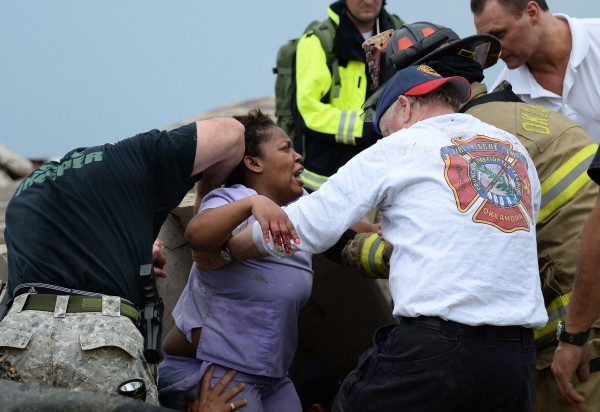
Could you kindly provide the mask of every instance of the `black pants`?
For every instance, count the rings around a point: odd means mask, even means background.
[[[453,322],[446,322],[436,318],[408,318],[405,323],[384,326],[375,332],[374,347],[363,353],[359,360],[358,367],[346,377],[335,400],[333,411],[338,412],[398,411],[417,412],[443,411],[448,412],[528,412],[532,410],[532,376],[536,358],[532,330],[523,328],[502,328],[489,326],[469,327]],[[418,319],[424,319],[440,325],[419,324]],[[509,329],[512,333],[502,333]],[[523,332],[515,335],[515,330]]]

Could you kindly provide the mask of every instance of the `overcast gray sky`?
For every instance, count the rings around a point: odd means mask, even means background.
[[[324,19],[329,1],[300,0],[173,0],[169,1],[147,0],[3,0],[0,5],[0,142],[24,156],[33,157],[60,156],[72,148],[114,141],[154,128],[159,128],[234,101],[273,95],[274,76],[271,71],[279,44],[298,36],[311,19]],[[387,8],[409,22],[425,20],[451,27],[462,37],[475,34],[468,0],[436,0],[420,1],[388,0]],[[582,1],[548,0],[552,11],[566,13],[576,17],[600,17],[600,2]],[[486,82],[490,85],[499,70],[495,67],[486,71]]]

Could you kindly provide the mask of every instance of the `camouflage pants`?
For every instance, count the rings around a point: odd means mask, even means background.
[[[118,308],[120,303],[119,297],[103,297],[103,313],[65,313],[68,297],[61,297],[57,302],[55,312],[28,310],[22,310],[26,300],[27,294],[16,297],[10,311],[0,324],[0,347],[5,353],[6,358],[17,369],[25,383],[47,385],[116,394],[119,386],[122,382],[136,378],[144,379],[147,390],[146,402],[158,405],[156,385],[151,371],[143,355],[143,338],[131,320],[110,309],[111,306]]]

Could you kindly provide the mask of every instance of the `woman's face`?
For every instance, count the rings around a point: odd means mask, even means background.
[[[293,149],[292,141],[283,130],[278,127],[273,127],[272,130],[271,138],[263,142],[260,146],[262,154],[259,158],[262,162],[263,194],[273,200],[280,205],[284,205],[298,198],[303,195],[303,183],[300,177],[304,167],[301,164],[302,156]]]

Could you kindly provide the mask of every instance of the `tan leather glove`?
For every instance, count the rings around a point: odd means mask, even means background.
[[[341,254],[343,264],[352,268],[365,276],[375,279],[385,279],[389,278],[389,262],[393,250],[393,246],[387,242],[380,239],[377,233],[358,233],[351,241],[346,244]]]

